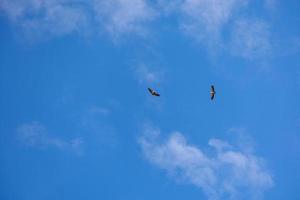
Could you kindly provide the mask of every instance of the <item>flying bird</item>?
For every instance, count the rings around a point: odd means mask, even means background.
[[[211,85],[210,96],[211,96],[211,100],[213,100],[216,93],[214,87],[214,85]]]
[[[160,96],[160,94],[153,90],[154,89],[149,88],[148,89],[151,94],[151,95],[156,96]]]

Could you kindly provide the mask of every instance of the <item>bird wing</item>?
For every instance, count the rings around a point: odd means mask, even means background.
[[[211,93],[211,100],[213,100],[215,95],[214,93]]]
[[[154,92],[153,95],[156,96],[160,96],[160,94],[156,92]]]
[[[149,92],[152,94],[155,92],[150,88],[148,88]]]
[[[213,92],[214,94],[215,90],[214,87],[215,86],[211,85],[211,92]]]
[[[160,96],[160,94],[153,90],[154,89],[148,88],[149,92],[154,96]]]

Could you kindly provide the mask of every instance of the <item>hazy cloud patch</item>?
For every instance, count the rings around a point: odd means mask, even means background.
[[[271,39],[270,41],[271,34],[269,25],[265,21],[261,20],[256,20],[244,19],[236,22],[232,31],[231,40],[231,50],[233,55],[240,56],[247,59],[250,59],[266,57],[271,54],[272,49],[271,46]]]
[[[128,33],[133,34],[142,35],[146,33],[145,24],[154,18],[155,12],[146,0],[113,0],[109,1],[103,0],[93,0],[89,1],[79,0],[2,0],[0,3],[0,9],[9,19],[12,23],[23,30],[28,36],[33,38],[37,36],[42,37],[57,36],[61,36],[73,33],[85,34],[91,32],[107,32],[115,37]]]
[[[54,148],[61,150],[64,150],[71,151],[77,154],[82,154],[82,147],[83,141],[82,139],[77,137],[69,140],[66,140],[49,134],[47,129],[45,126],[38,122],[33,122],[31,123],[27,123],[20,125],[17,129],[17,137],[20,142],[27,146],[41,148],[41,149]]]
[[[186,18],[182,25],[184,29],[196,37],[198,37],[201,32],[204,31],[211,36],[211,34],[219,34],[225,24],[226,25],[233,16],[236,10],[243,6],[248,2],[245,0],[230,0],[226,1],[220,0],[187,0],[183,2],[181,9],[184,16]]]
[[[148,1],[144,0],[114,0],[108,1],[100,0],[96,0],[95,3],[96,18],[103,26],[105,30],[109,32],[112,36],[116,37],[120,34],[129,33],[127,34],[134,33],[140,35],[146,34],[146,29],[145,24],[153,20],[156,14],[155,10],[150,7]]]
[[[160,140],[160,133],[159,129],[153,129],[148,127],[139,141],[144,155],[151,163],[159,168],[164,169],[172,177],[200,188],[206,195],[210,199],[258,199],[262,197],[264,192],[274,185],[273,178],[265,166],[265,162],[263,158],[257,156],[252,152],[245,151],[220,139],[213,138],[209,140],[209,151],[207,152],[208,148],[202,149],[193,145],[188,143],[186,139],[181,133],[177,132],[171,134],[167,140]]]
[[[60,36],[72,33],[82,33],[88,25],[89,21],[89,15],[82,1],[62,0],[25,0],[4,0],[0,2],[0,8],[8,17],[12,22],[23,30],[27,37],[39,37]]]
[[[146,38],[152,32],[151,27],[154,22],[166,20],[167,16],[172,16],[174,21],[178,21],[177,29],[192,38],[196,41],[207,46],[212,53],[218,52],[231,51],[233,55],[247,59],[262,58],[270,55],[272,47],[270,42],[271,38],[270,23],[262,19],[258,15],[257,19],[252,19],[241,13],[245,13],[251,6],[251,1],[247,0],[176,0],[172,1],[166,0],[158,0],[154,1],[146,0],[92,0],[88,1],[80,0],[2,0],[0,3],[0,10],[16,27],[20,27],[26,37],[33,39],[62,36],[70,34],[75,34],[84,35],[92,33],[97,35],[108,34],[113,41],[119,41],[120,38],[127,36],[135,36]],[[265,11],[269,7],[275,7],[277,1],[273,0],[265,0],[261,6],[265,6]]]

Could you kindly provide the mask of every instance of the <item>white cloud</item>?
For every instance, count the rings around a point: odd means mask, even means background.
[[[104,27],[105,31],[106,30],[114,36],[118,36],[119,34],[128,33],[135,33],[141,35],[145,35],[145,24],[153,19],[156,15],[154,10],[149,5],[146,0],[112,0],[108,1],[102,0],[96,0],[95,6],[96,14],[97,18]]]
[[[232,31],[231,40],[231,49],[233,54],[245,58],[249,59],[265,57],[271,54],[270,28],[266,22],[261,20],[255,20],[243,19],[245,20],[240,20],[236,22]]]
[[[126,33],[133,33],[141,35],[145,33],[145,29],[144,24],[153,19],[155,15],[154,11],[148,4],[146,0],[93,0],[89,1],[79,0],[2,0],[0,3],[0,10],[16,25],[24,30],[30,37],[43,36],[60,36],[72,33],[78,33],[83,34],[87,32],[107,31],[114,36],[117,36]]]
[[[89,16],[85,8],[85,4],[82,4],[80,0],[25,0],[2,0],[0,3],[0,8],[8,17],[12,22],[23,29],[28,36],[34,37],[45,36],[43,37],[55,36],[59,36],[75,32],[79,33],[83,32],[82,31],[88,23],[88,18]]]
[[[62,150],[72,151],[78,154],[82,154],[82,145],[83,141],[79,138],[74,138],[70,140],[64,140],[60,138],[56,137],[53,136],[49,134],[47,128],[38,122],[34,122],[30,123],[20,125],[17,129],[18,139],[18,140],[22,142],[24,144],[28,146],[36,147],[41,148],[46,148],[53,147]]]
[[[271,52],[271,45],[270,38],[271,36],[269,23],[259,18],[255,20],[248,18],[243,12],[247,10],[251,5],[251,1],[247,0],[177,0],[173,1],[165,0],[158,0],[158,4],[165,13],[170,14],[176,13],[179,21],[180,29],[195,40],[209,47],[210,53],[215,53],[221,50],[230,51],[236,56],[248,59],[258,58],[262,58],[269,55]],[[276,0],[265,0],[262,4],[266,9],[270,10],[276,6]],[[231,38],[227,37],[231,34]],[[240,19],[242,15],[244,18]]]
[[[209,144],[213,151],[207,153],[203,150],[195,146],[188,144],[186,140],[182,134],[177,132],[172,134],[166,141],[162,142],[159,139],[159,130],[147,128],[143,136],[139,141],[145,156],[150,162],[158,167],[167,171],[172,177],[194,185],[202,189],[209,199],[256,199],[261,197],[264,191],[272,187],[273,183],[272,177],[264,165],[264,160],[251,153],[247,152],[230,145],[224,141],[216,139],[210,139]]]
[[[45,37],[61,36],[74,33],[84,35],[91,33],[108,33],[115,41],[124,35],[147,36],[150,23],[159,17],[171,14],[179,21],[179,29],[196,40],[208,46],[214,52],[220,49],[231,50],[234,55],[249,59],[267,56],[271,49],[270,40],[270,27],[266,21],[259,20],[243,19],[239,20],[241,11],[248,8],[248,0],[176,0],[172,1],[166,0],[158,0],[154,1],[146,0],[92,0],[88,1],[80,0],[2,0],[0,3],[0,11],[11,20],[16,27],[20,27],[26,37],[34,40]],[[274,0],[265,0],[264,3],[269,6],[275,5]],[[227,42],[227,34],[231,32],[231,43]],[[151,79],[151,73],[147,79]]]
[[[190,35],[194,38],[198,40],[207,40],[212,41],[217,40],[222,31],[224,27],[231,19],[238,10],[246,5],[248,1],[246,0],[226,0],[228,1],[220,0],[181,0],[173,1],[163,0],[159,0],[159,5],[164,8],[165,12],[174,12],[179,13],[179,18],[181,29],[186,33]]]

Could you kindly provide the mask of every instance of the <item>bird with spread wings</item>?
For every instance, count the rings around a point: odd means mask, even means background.
[[[216,93],[215,90],[214,85],[211,85],[210,96],[211,96],[211,100],[213,100]]]
[[[151,94],[151,95],[156,96],[160,96],[160,94],[153,90],[154,89],[149,88],[148,89]]]

